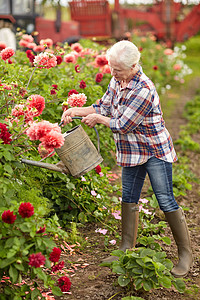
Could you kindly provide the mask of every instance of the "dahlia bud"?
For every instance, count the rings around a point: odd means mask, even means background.
[[[64,111],[68,109],[68,104],[65,100],[62,104],[62,110]]]

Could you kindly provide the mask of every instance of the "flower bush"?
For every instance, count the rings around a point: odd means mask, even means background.
[[[59,262],[60,258],[60,251],[53,239],[55,232],[66,238],[67,237],[59,227],[75,220],[84,223],[90,221],[97,221],[107,223],[106,231],[112,236],[105,241],[106,246],[114,246],[116,242],[112,235],[117,227],[117,222],[120,218],[119,207],[119,186],[110,184],[115,175],[107,173],[115,161],[115,147],[111,132],[102,125],[97,125],[101,143],[101,153],[105,162],[80,178],[74,178],[63,174],[26,166],[21,163],[21,158],[27,157],[37,161],[45,158],[48,163],[58,163],[58,157],[52,153],[54,149],[61,146],[64,140],[59,123],[63,110],[71,106],[91,105],[103,96],[111,77],[110,70],[105,54],[106,48],[88,40],[83,40],[70,46],[68,44],[54,47],[51,39],[41,40],[37,45],[31,35],[20,34],[19,49],[15,52],[1,43],[0,48],[0,183],[1,224],[0,256],[0,277],[9,276],[12,284],[18,284],[24,276],[28,276],[32,279],[43,280],[45,287],[50,287],[58,296],[61,291],[68,291],[71,286],[71,280],[66,276],[61,277],[57,284],[44,272],[51,267],[53,272],[58,272],[63,269],[64,265],[63,261]],[[135,34],[132,40],[140,49],[142,55],[141,64],[146,74],[155,82],[158,92],[165,93],[173,82],[183,84],[184,76],[190,72],[182,60],[184,53],[184,47],[168,49],[163,45],[156,43],[152,36],[142,38]],[[25,297],[27,291],[31,297],[39,295],[38,285],[34,290],[32,282],[28,287],[15,285],[13,290],[10,286],[10,282],[6,281],[5,290],[6,296],[14,295]],[[148,214],[147,207],[142,206],[140,216],[145,217],[143,224],[149,239],[148,232],[161,230],[162,226],[152,227],[151,220],[152,215]],[[96,144],[96,133],[85,127],[92,141]],[[140,244],[152,245],[152,241],[140,238]],[[72,124],[67,125],[69,130],[80,121],[74,120]],[[116,206],[113,212],[113,205]]]

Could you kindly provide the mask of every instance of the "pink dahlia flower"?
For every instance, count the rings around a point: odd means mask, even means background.
[[[21,218],[27,218],[31,217],[34,213],[34,209],[33,205],[29,202],[23,202],[25,203],[21,203],[18,210],[19,214],[23,217]]]
[[[44,265],[46,260],[44,256],[43,256],[41,252],[37,253],[34,253],[29,256],[29,265],[36,268],[40,268],[39,267]]]
[[[111,72],[110,66],[107,64],[102,67],[100,67],[100,70],[102,74],[110,74]]]
[[[15,216],[12,210],[12,212],[9,210],[5,211],[4,211],[2,215],[2,221],[9,224],[13,224],[14,223],[16,219],[16,214]]]
[[[40,139],[42,143],[42,144],[48,151],[49,147],[50,149],[55,148],[59,148],[63,145],[65,140],[63,134],[53,130],[52,129],[49,133],[42,138]]]
[[[44,53],[41,53],[35,57],[34,62],[34,66],[38,66],[40,68],[48,68],[46,69],[53,67],[55,67],[57,65],[57,61],[56,56],[51,53],[46,52],[42,52]]]
[[[23,34],[22,37],[22,39],[29,43],[31,43],[35,40],[34,39],[31,35],[25,34]]]
[[[164,51],[164,54],[167,55],[172,55],[174,52],[172,49],[168,48],[167,47]]]
[[[30,138],[30,140],[40,140],[45,136],[53,129],[53,130],[58,132],[61,133],[61,130],[58,124],[53,124],[48,121],[44,120],[40,122],[36,123],[35,121],[26,132],[26,133]]]
[[[53,47],[53,40],[49,38],[41,40],[40,41],[39,43],[41,43],[39,44],[44,46],[45,44],[49,49],[52,45]]]
[[[24,106],[26,105],[20,104],[16,105],[15,106],[12,110],[11,112],[12,116],[18,117],[24,115],[25,115],[25,114],[27,110],[28,109]]]
[[[23,47],[28,48],[28,44],[30,44],[25,40],[21,39],[19,42],[19,46]]]
[[[63,57],[64,62],[69,63],[75,63],[76,62],[76,58],[74,54],[68,54],[64,56],[64,59]]]
[[[53,157],[51,156],[55,155],[55,152],[53,147],[51,148],[46,149],[42,144],[41,142],[38,147],[38,151],[41,157],[43,158],[50,157],[48,156]]]
[[[4,42],[0,42],[0,51],[1,51],[7,47],[7,46]]]
[[[37,45],[32,49],[36,52],[41,52],[45,50],[45,46],[43,45]]]
[[[98,55],[95,60],[95,63],[96,67],[102,67],[108,64],[108,59],[107,61],[106,55]]]
[[[79,54],[83,49],[83,48],[80,43],[75,43],[71,45],[71,49],[74,51],[78,52]]]
[[[76,106],[81,107],[86,103],[87,99],[86,95],[84,93],[80,93],[78,94],[74,94],[70,95],[67,101],[69,105],[73,107]]]
[[[8,48],[3,49],[0,53],[1,58],[5,61],[11,57],[15,54],[15,51],[10,47],[6,47]]]
[[[36,111],[35,116],[39,116],[41,114],[45,107],[45,101],[44,97],[43,97],[39,95],[35,94],[36,95],[32,95],[27,98],[27,104],[29,108],[35,108],[37,109],[37,113]]]

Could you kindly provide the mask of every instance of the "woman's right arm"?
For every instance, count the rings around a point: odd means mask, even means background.
[[[62,115],[61,120],[62,122],[63,120],[64,125],[68,123],[72,122],[72,117],[78,116],[83,117],[87,116],[88,115],[96,112],[93,106],[89,106],[87,107],[75,107],[65,110]]]

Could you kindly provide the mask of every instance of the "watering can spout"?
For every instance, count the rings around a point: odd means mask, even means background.
[[[58,163],[54,165],[54,164],[47,163],[36,161],[24,159],[22,159],[21,162],[27,164],[39,167],[48,169],[54,171],[60,172],[63,173],[68,174],[70,173],[68,169],[62,162],[58,162]]]

